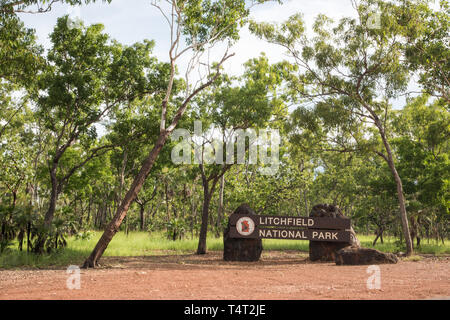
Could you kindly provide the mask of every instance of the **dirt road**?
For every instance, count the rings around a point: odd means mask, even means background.
[[[367,281],[371,274],[367,272],[367,266],[337,266],[333,263],[313,263],[307,260],[307,255],[296,252],[272,252],[264,252],[261,261],[254,263],[223,262],[221,252],[212,252],[202,256],[190,255],[167,255],[147,257],[103,258],[103,267],[93,270],[80,270],[80,289],[69,290],[66,285],[69,275],[65,269],[45,270],[0,270],[0,299],[185,299],[225,299],[229,300],[276,299],[419,299],[450,298],[450,257],[431,258],[427,257],[419,261],[402,261],[394,265],[380,265],[381,277],[381,288],[368,290]]]

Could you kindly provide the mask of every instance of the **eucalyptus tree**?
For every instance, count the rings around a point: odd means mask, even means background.
[[[292,154],[283,148],[288,142],[282,139],[282,144],[279,151],[280,157],[280,163],[277,172],[273,175],[263,175],[253,166],[235,166],[227,176],[227,187],[225,190],[225,197],[228,211],[233,210],[241,204],[248,202],[251,198],[251,206],[257,214],[283,215],[290,216],[307,216],[312,205],[312,201],[317,200],[312,196],[316,189],[312,189],[313,183],[313,167],[304,163],[296,158],[292,157]]]
[[[38,153],[33,149],[34,143],[32,127],[34,120],[29,101],[29,93],[33,91],[36,85],[36,76],[44,63],[41,55],[42,49],[36,42],[36,38],[33,30],[25,28],[23,23],[16,16],[0,14],[0,169],[0,221],[1,225],[0,238],[5,239],[5,231],[11,227],[16,214],[14,213],[20,193],[25,191],[32,180],[33,157]]]
[[[141,231],[145,231],[146,219],[146,209],[147,205],[153,201],[158,194],[157,195],[158,189],[158,184],[155,183],[152,187],[143,188],[143,191],[147,191],[148,192],[143,192],[137,197],[135,201],[138,205],[139,207],[139,213],[140,221],[139,228]],[[150,213],[153,215],[157,212],[157,208],[152,208]],[[146,180],[147,184],[149,180]]]
[[[33,148],[34,142],[32,130],[34,119],[30,105],[29,93],[35,88],[36,76],[42,65],[40,54],[42,49],[36,43],[33,31],[25,28],[21,22],[15,17],[0,17],[0,168],[0,188],[1,192],[0,201],[1,205],[0,214],[1,227],[0,236],[4,241],[6,229],[10,229],[14,220],[17,201],[21,194],[27,190],[27,186],[31,183],[33,174],[32,170],[33,166],[32,161],[36,153]]]
[[[116,172],[117,181],[114,198],[115,211],[116,211],[123,197],[124,192],[129,188],[134,177],[139,173],[140,165],[151,149],[151,143],[154,143],[159,134],[159,111],[155,106],[159,105],[163,97],[160,94],[155,96],[137,100],[126,108],[115,113],[110,124],[107,127],[109,131],[108,138],[117,147],[111,154],[111,163]],[[143,187],[142,194],[135,199],[135,203],[139,206],[140,212],[140,226],[143,231],[145,220],[145,208],[158,194],[161,188],[159,188],[161,171],[163,167],[170,166],[170,161],[169,154],[163,151],[155,165],[150,178],[147,179]],[[175,81],[173,89],[177,93],[183,85],[180,81]],[[163,64],[160,66],[165,68],[168,66]]]
[[[129,188],[129,180],[135,176],[139,168],[139,165],[145,157],[149,150],[148,142],[153,141],[159,130],[158,119],[158,115],[154,107],[162,100],[156,95],[153,97],[146,97],[126,106],[128,107],[117,111],[111,118],[111,123],[107,125],[108,133],[108,140],[117,147],[111,154],[111,162],[112,166],[116,172],[117,182],[115,190],[114,201],[115,211],[120,204],[124,192]]]
[[[76,5],[87,4],[95,2],[97,0],[0,0],[0,15],[11,15],[19,13],[33,13],[31,14],[39,13],[43,13],[48,12],[52,10],[52,6],[56,3],[65,3],[71,5]],[[112,0],[103,0],[101,1],[110,3]]]
[[[0,0],[0,79],[2,79],[2,88],[5,84],[5,81],[15,84],[19,84],[28,86],[35,81],[44,61],[42,56],[43,48],[36,43],[35,29],[30,28],[26,28],[17,13],[44,13],[50,11],[53,5],[58,2],[73,5],[88,4],[97,0]],[[101,0],[104,2],[109,2],[112,0]]]
[[[31,111],[27,106],[23,107],[18,107],[15,102],[10,102],[17,110],[9,122],[4,124],[7,128],[0,137],[0,239],[0,253],[9,244],[17,230],[15,226],[21,213],[29,208],[29,204],[26,193],[29,185],[33,179],[33,167],[32,163],[35,153],[33,140],[34,136],[31,125],[33,118]],[[25,102],[19,101],[18,105]]]
[[[96,1],[86,0],[53,0],[49,1],[45,0],[41,1],[37,0],[0,0],[0,139],[5,133],[5,131],[10,129],[16,117],[25,112],[24,108],[29,98],[28,94],[37,89],[36,81],[45,64],[45,60],[43,56],[43,48],[36,43],[35,29],[26,28],[17,13],[27,12],[34,13],[41,13],[49,11],[55,2],[62,2],[73,5],[92,2]],[[13,96],[21,98],[19,103],[13,103]]]
[[[124,197],[112,220],[105,230],[91,254],[84,263],[83,268],[95,267],[99,259],[118,230],[130,206],[136,198],[163,147],[182,117],[193,98],[203,90],[213,84],[220,74],[222,65],[234,55],[228,52],[229,45],[239,38],[239,30],[247,20],[250,8],[247,4],[251,5],[266,2],[266,0],[249,1],[241,0],[218,1],[210,0],[170,0],[165,3],[155,1],[151,4],[160,11],[168,24],[170,32],[169,50],[168,54],[170,69],[170,74],[163,99],[160,105],[160,130],[153,148],[143,162],[140,170],[133,181],[130,188]],[[184,94],[176,97],[173,92],[173,86],[176,76],[176,66],[181,57],[190,56],[186,73],[184,78],[185,86]],[[217,63],[212,64],[208,61],[201,60],[203,54],[220,42],[227,44],[227,48]],[[192,79],[192,70],[199,71],[200,65],[205,67],[203,77],[196,81]]]
[[[270,65],[268,60],[263,54],[261,57],[250,60],[244,64],[245,68],[244,74],[237,79],[233,79],[238,83],[233,85],[232,80],[225,77],[208,91],[203,94],[198,101],[197,110],[199,119],[205,120],[206,125],[203,129],[201,145],[195,154],[202,180],[203,196],[201,227],[197,254],[205,254],[210,202],[219,181],[234,164],[243,164],[248,163],[256,165],[255,152],[258,147],[257,137],[246,129],[252,129],[254,134],[259,129],[264,130],[271,124],[275,124],[276,117],[282,117],[286,115],[287,109],[282,100],[277,94],[277,88],[282,83],[283,65]],[[273,152],[279,147],[271,144],[279,137],[272,136],[270,146]],[[249,153],[249,157],[244,160],[245,152]],[[261,155],[263,145],[259,145]],[[246,141],[247,135],[249,139],[248,145]],[[235,145],[237,153],[235,155]]]
[[[449,187],[450,157],[449,141],[450,131],[450,119],[446,104],[444,99],[431,101],[426,94],[409,101],[405,108],[396,112],[392,120],[392,125],[397,136],[394,142],[400,162],[398,168],[405,182],[405,192],[410,204],[412,215],[411,219],[414,226],[414,232],[419,241],[419,232],[425,228],[429,235],[432,228],[434,234],[444,238],[448,230],[450,201],[448,191]]]
[[[359,148],[358,143],[364,144],[364,150],[374,152],[385,160],[389,167],[397,187],[399,209],[408,256],[413,252],[402,182],[395,164],[395,158],[390,141],[390,133],[387,129],[386,124],[390,103],[401,94],[405,93],[412,72],[403,61],[404,55],[403,30],[397,19],[397,7],[392,3],[374,0],[364,0],[354,6],[357,13],[357,18],[344,18],[334,25],[331,19],[322,14],[317,17],[313,25],[313,37],[307,33],[301,14],[296,14],[280,25],[265,23],[251,23],[251,30],[260,37],[285,48],[293,62],[299,71],[288,79],[288,85],[294,102],[301,103],[307,101],[311,107],[300,106],[296,114],[304,116],[311,122],[316,118],[328,128],[321,136],[328,140],[333,140],[333,148],[342,151],[352,151]],[[376,133],[381,140],[382,150],[375,143],[369,144],[365,143],[365,135]]]
[[[15,150],[24,150],[16,144],[21,138],[19,137],[33,121],[32,112],[29,104],[30,100],[29,93],[33,91],[36,87],[36,83],[37,75],[43,66],[44,59],[41,57],[42,49],[36,42],[36,38],[33,30],[25,28],[23,23],[16,17],[11,16],[3,17],[0,16],[0,141],[3,145],[0,148],[0,157],[6,153],[6,147],[11,148],[13,143],[11,139],[15,141],[16,146],[10,150],[10,156],[14,157]],[[25,145],[30,145],[29,140]],[[19,162],[25,162],[18,159]]]
[[[33,118],[29,108],[24,108],[25,112],[16,115],[9,125],[8,129],[0,139],[0,166],[2,169],[0,173],[0,189],[5,188],[11,196],[11,208],[14,209],[17,199],[19,190],[25,186],[30,182],[33,174],[32,170],[33,142],[34,135],[32,131],[31,122]]]
[[[448,0],[440,0],[438,8],[434,9],[430,7],[430,1],[406,1],[399,5],[397,14],[399,22],[404,27],[404,36],[407,40],[405,44],[405,54],[410,68],[417,71],[421,87],[429,94],[445,100],[448,106],[450,102],[450,43],[449,39],[450,27],[450,6]]]
[[[17,13],[42,13],[50,11],[53,4],[59,2],[74,5],[88,4],[96,0],[0,0],[0,79],[2,79],[2,88],[5,84],[5,79],[10,83],[25,85],[28,86],[35,81],[44,61],[42,56],[43,48],[36,43],[35,29],[30,28],[26,28]],[[110,0],[102,0],[105,2],[110,2]]]
[[[44,218],[44,230],[37,241],[36,251],[41,252],[46,239],[46,231],[53,220],[58,198],[71,176],[93,158],[99,156],[114,147],[112,143],[98,144],[95,124],[104,119],[111,113],[122,107],[126,107],[133,100],[146,95],[158,94],[158,85],[165,77],[164,70],[150,54],[153,46],[153,42],[147,41],[129,46],[123,46],[109,39],[102,31],[103,25],[94,25],[87,27],[74,28],[68,24],[68,16],[59,19],[51,37],[52,46],[47,55],[48,63],[39,80],[39,93],[35,98],[38,106],[37,115],[51,135],[51,147],[48,153],[48,168],[50,179],[50,193],[48,209]],[[67,151],[72,148],[83,149],[82,157],[78,162],[65,166],[60,165]]]

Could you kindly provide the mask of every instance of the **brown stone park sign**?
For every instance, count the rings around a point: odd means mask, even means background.
[[[309,260],[314,261],[335,261],[337,265],[349,264],[353,265],[366,264],[395,263],[399,260],[394,254],[381,252],[370,248],[362,248],[351,225],[351,220],[343,215],[341,211],[337,206],[326,204],[315,205],[312,209],[309,217],[256,215],[249,205],[243,203],[229,217],[228,225],[224,231],[224,261],[258,261],[263,250],[262,239],[280,239],[309,240]]]
[[[302,217],[280,216],[250,215],[232,214],[229,221],[230,227],[229,238],[236,238],[259,239],[285,239],[336,242],[350,242],[351,238],[351,233],[345,229],[350,229],[351,221],[347,218],[343,218],[339,219],[323,217]]]

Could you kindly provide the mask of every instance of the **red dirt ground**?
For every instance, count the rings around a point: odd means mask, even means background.
[[[69,290],[66,286],[68,275],[65,269],[45,270],[0,270],[0,299],[139,299],[166,300],[180,299],[201,300],[205,299],[248,300],[347,299],[450,299],[450,257],[425,257],[420,261],[401,261],[394,265],[380,265],[381,275],[381,290],[369,290],[366,285],[368,277],[367,266],[337,266],[333,263],[314,263],[309,261],[306,254],[295,252],[264,252],[261,261],[252,263],[236,262],[223,262],[221,252],[211,252],[203,256],[189,255],[165,255],[165,256],[105,258],[100,262],[104,265],[99,269],[81,270],[81,290]]]

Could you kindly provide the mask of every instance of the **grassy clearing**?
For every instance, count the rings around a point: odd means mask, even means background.
[[[384,243],[382,244],[378,241],[376,245],[372,247],[372,243],[375,237],[374,235],[357,235],[362,247],[373,248],[385,252],[390,252],[395,253],[400,251],[405,252],[406,251],[405,247],[398,247],[397,243],[397,239],[393,237],[384,237]],[[441,255],[450,254],[450,241],[447,239],[443,245],[442,242],[437,242],[433,240],[422,239],[420,248],[415,248],[415,253],[420,254],[428,254]]]
[[[198,238],[173,241],[168,239],[162,233],[131,232],[127,235],[121,231],[113,239],[105,252],[104,256],[137,256],[160,255],[189,253],[193,253],[197,250]],[[18,252],[16,243],[10,251],[0,256],[0,268],[38,268],[61,267],[73,264],[80,265],[89,254],[94,247],[101,235],[101,232],[93,232],[92,238],[88,240],[75,239],[75,237],[68,238],[68,246],[63,250],[50,254],[38,256],[24,252]],[[286,240],[264,239],[263,244],[264,250],[288,250],[309,251],[309,241],[293,240]],[[363,247],[372,248],[386,252],[393,252],[404,251],[396,245],[395,238],[390,237],[386,237],[384,244],[379,243],[374,247],[372,247],[373,235],[359,235],[358,237]],[[430,241],[424,240],[420,248],[415,250],[417,254],[433,254],[437,255],[450,254],[450,243],[448,240],[444,245]],[[222,238],[209,237],[207,241],[208,250],[212,251],[223,250],[223,242]]]

